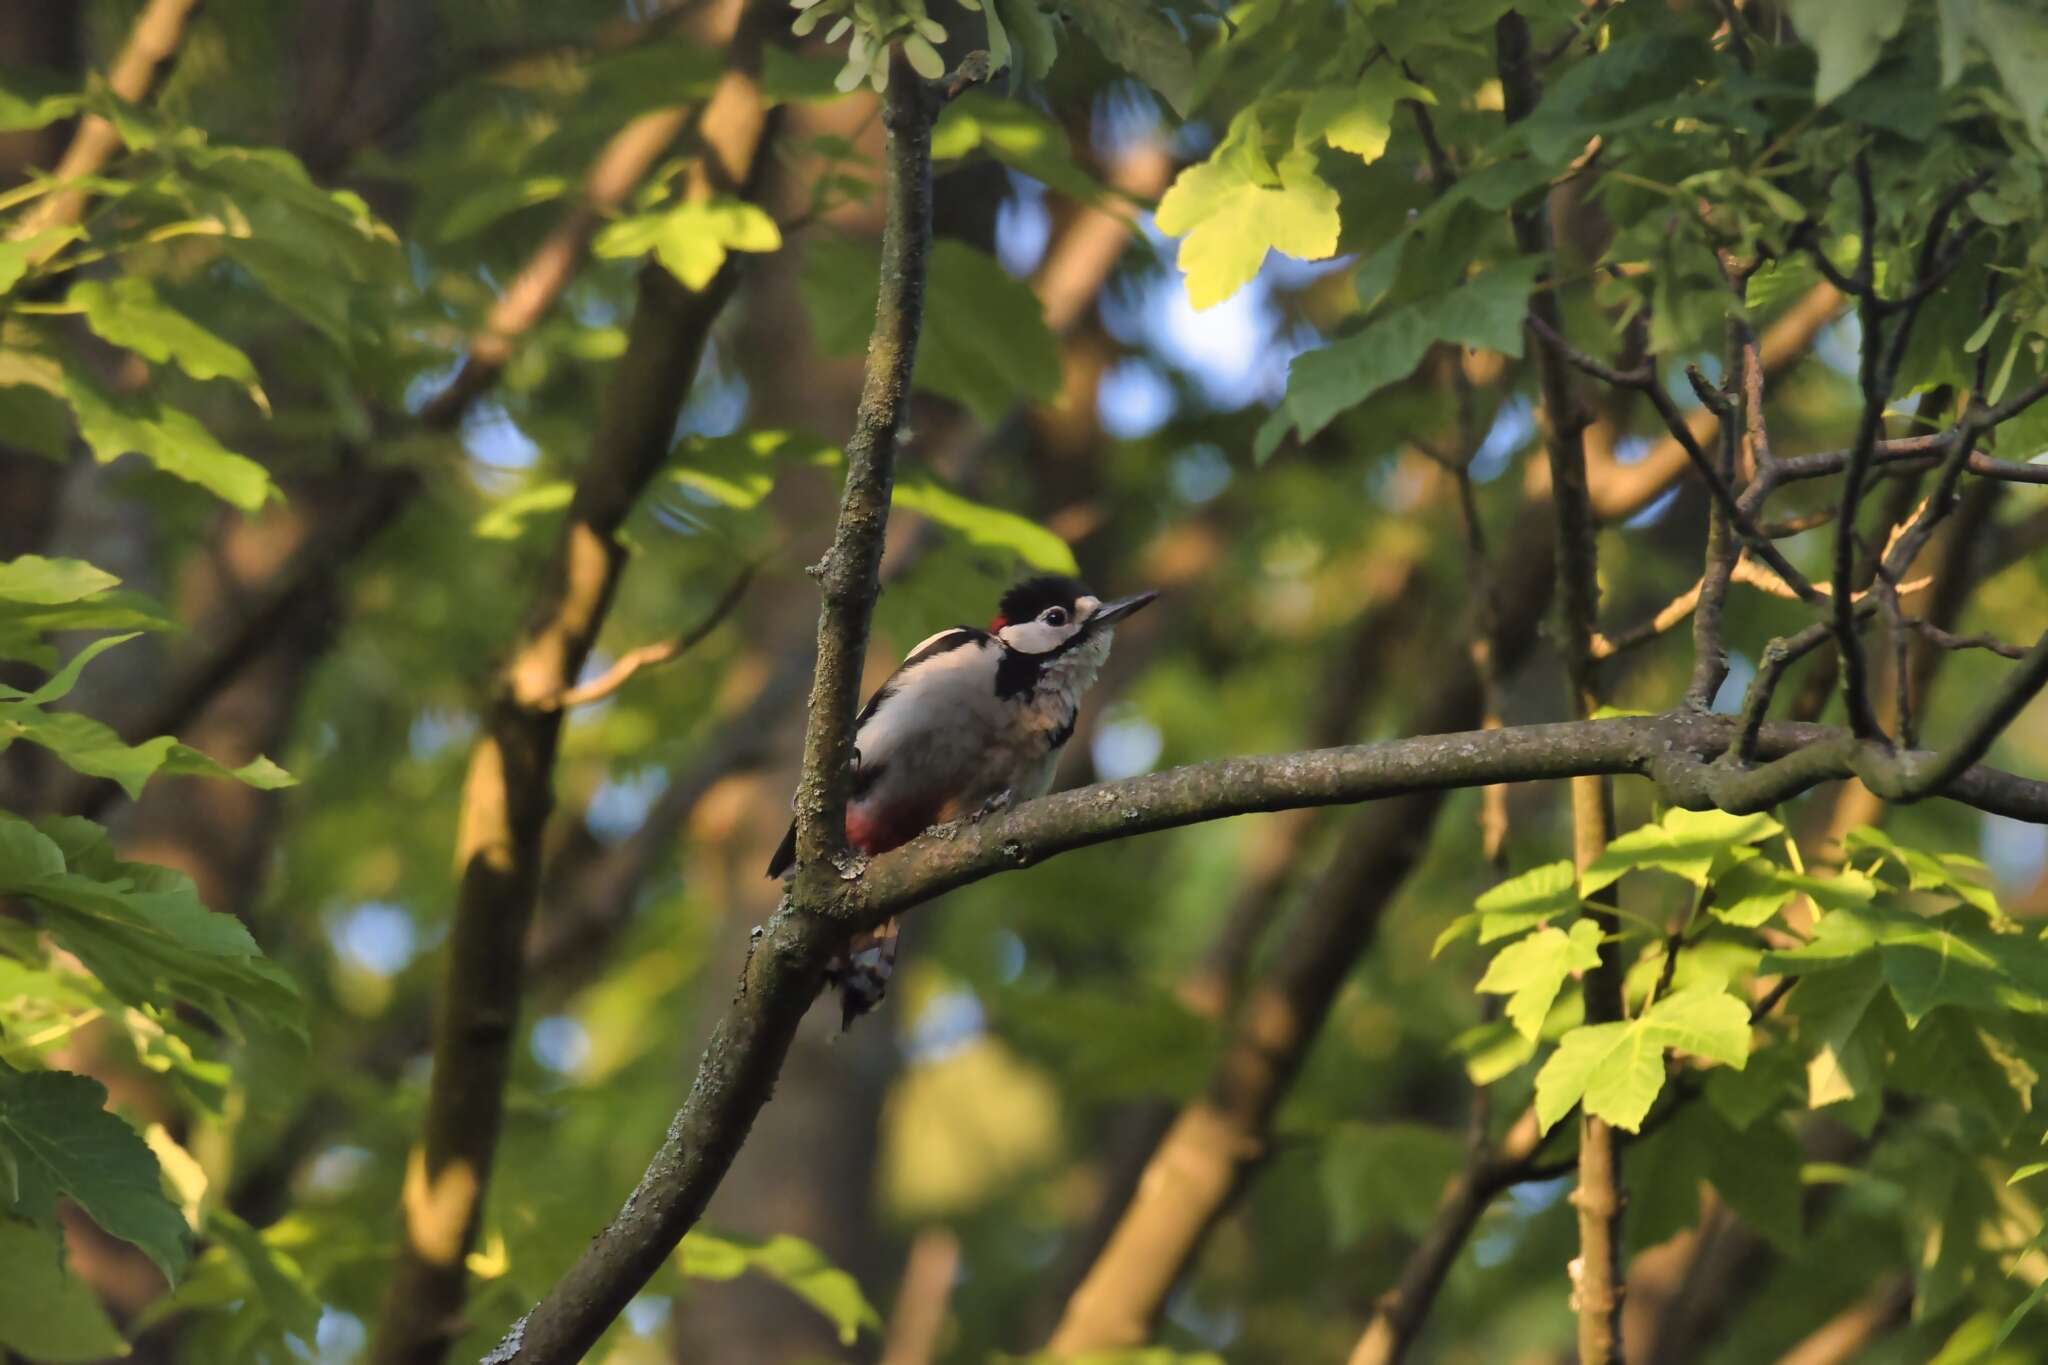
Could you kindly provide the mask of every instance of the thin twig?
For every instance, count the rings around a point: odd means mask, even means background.
[[[1630,371],[1617,370],[1571,345],[1553,325],[1532,312],[1527,321],[1540,338],[1573,366],[1612,385],[1639,391],[1651,401],[1671,434],[1699,472],[1716,506],[1730,518],[1747,549],[1769,564],[1807,602],[1818,605],[1825,598],[1760,531],[1690,429],[1690,425],[1657,378],[1653,359]]]
[[[699,623],[677,638],[631,649],[622,655],[601,676],[565,690],[539,704],[546,709],[561,709],[590,703],[612,695],[640,670],[673,661],[706,638],[731,615],[742,599],[761,565],[757,559],[743,568],[719,600]]]
[[[1906,621],[1909,628],[1919,633],[1936,646],[1945,650],[1983,649],[2010,660],[2018,660],[2025,657],[2027,650],[2025,646],[2006,641],[1987,633],[1963,635],[1950,632],[1921,617],[1907,617]]]

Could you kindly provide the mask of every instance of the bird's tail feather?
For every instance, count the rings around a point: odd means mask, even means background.
[[[787,832],[773,855],[766,874],[771,879],[781,878],[795,863],[797,825],[793,819]]]
[[[876,1008],[884,998],[894,969],[899,941],[898,921],[893,918],[878,928],[857,934],[843,955],[834,959],[826,970],[827,983],[839,990],[842,1012],[842,1031],[849,1029],[854,1020]]]

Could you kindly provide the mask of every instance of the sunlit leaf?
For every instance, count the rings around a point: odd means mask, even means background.
[[[1583,1026],[1566,1035],[1537,1077],[1536,1106],[1539,1122],[1547,1130],[1582,1100],[1588,1112],[1631,1132],[1636,1131],[1665,1084],[1665,1049],[1679,1049],[1710,1061],[1741,1067],[1747,1059],[1750,1029],[1747,1007],[1724,991],[1706,986],[1674,992],[1637,1019]]]
[[[813,1245],[793,1236],[779,1235],[762,1242],[745,1242],[696,1229],[686,1235],[676,1254],[684,1275],[721,1280],[733,1278],[748,1269],[757,1270],[792,1291],[833,1323],[843,1345],[853,1345],[862,1329],[880,1331],[881,1317],[866,1300],[854,1278],[831,1264]]]
[[[1535,1040],[1565,979],[1599,965],[1601,933],[1591,919],[1579,919],[1568,932],[1548,925],[1501,949],[1476,987],[1479,992],[1511,995],[1505,1012],[1523,1037]]]
[[[601,257],[638,257],[651,251],[664,267],[688,288],[702,291],[725,263],[729,252],[767,253],[779,250],[783,239],[773,219],[756,205],[726,196],[703,201],[688,200],[666,210],[623,218],[605,228],[594,240],[592,250]]]
[[[1256,113],[1241,118],[1210,158],[1182,171],[1160,201],[1155,221],[1162,232],[1182,239],[1177,258],[1194,308],[1207,309],[1230,297],[1256,274],[1270,249],[1304,260],[1322,260],[1336,253],[1339,234],[1338,193],[1318,176],[1313,154],[1303,147],[1289,151],[1268,169],[1261,153],[1249,148],[1262,136]]]

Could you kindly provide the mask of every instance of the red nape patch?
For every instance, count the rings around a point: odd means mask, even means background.
[[[991,634],[998,633],[1007,627],[1010,623],[1003,615],[997,615],[991,619],[988,629]]]
[[[932,823],[932,811],[887,811],[857,804],[848,806],[845,829],[848,845],[865,854],[874,855],[897,847],[915,837]]]

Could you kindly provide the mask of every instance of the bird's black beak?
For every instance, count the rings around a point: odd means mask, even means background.
[[[1091,628],[1108,626],[1138,611],[1156,599],[1159,594],[1155,591],[1147,591],[1102,604],[1088,619],[1087,623]]]

